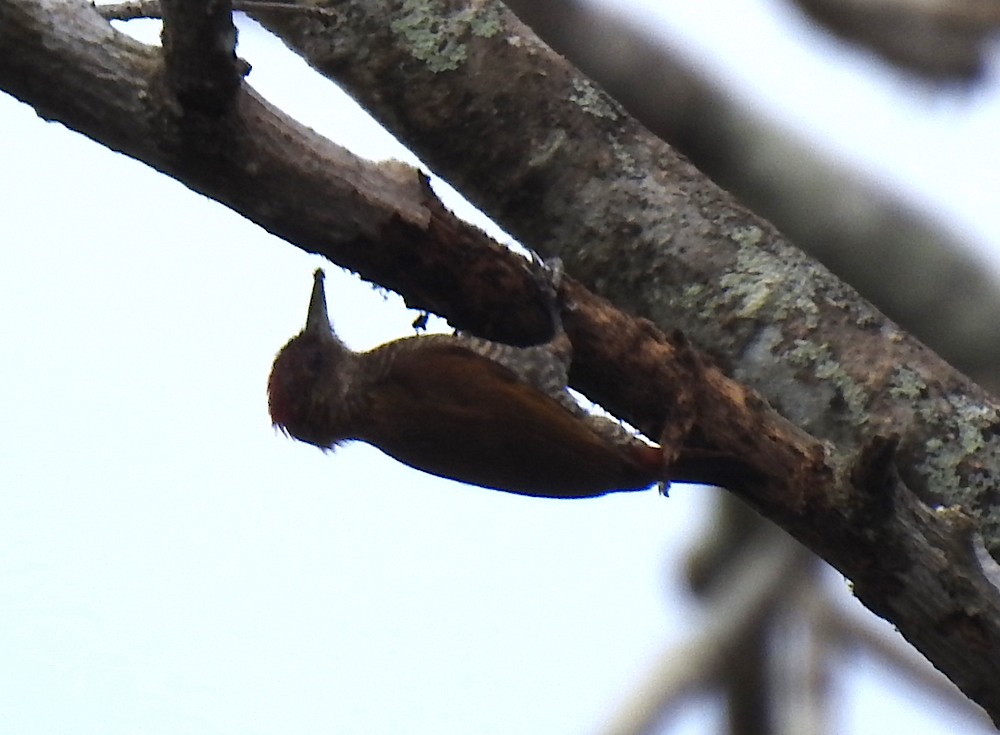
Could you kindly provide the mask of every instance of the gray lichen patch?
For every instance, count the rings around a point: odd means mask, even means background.
[[[466,41],[470,36],[488,38],[500,33],[504,28],[499,9],[492,5],[479,3],[450,13],[447,5],[439,0],[404,0],[399,16],[390,23],[390,28],[393,33],[404,39],[411,55],[425,63],[428,69],[436,73],[458,69],[468,58],[468,49]]]
[[[729,304],[735,306],[734,313],[742,318],[757,318],[767,315],[769,321],[784,321],[793,316],[800,317],[807,328],[814,328],[819,322],[819,309],[817,305],[814,281],[805,275],[800,279],[790,281],[790,275],[800,273],[802,269],[789,269],[787,264],[770,252],[757,246],[764,234],[756,226],[749,226],[735,229],[731,235],[740,245],[735,262],[730,272],[721,278],[721,284]]]
[[[611,120],[618,120],[622,115],[622,111],[616,102],[605,93],[585,78],[577,77],[572,80],[573,91],[569,97],[570,101],[574,102],[590,115]]]
[[[829,408],[837,409],[843,414],[847,424],[855,427],[864,425],[869,419],[868,407],[869,399],[865,387],[856,380],[852,376],[834,356],[828,345],[815,343],[805,340],[796,340],[790,349],[785,351],[784,356],[791,364],[807,368],[816,381],[813,390],[820,391],[827,396]]]
[[[905,366],[897,366],[889,378],[887,389],[890,395],[895,398],[902,398],[915,401],[927,391],[927,383],[917,371]]]
[[[951,447],[950,451],[956,459],[956,463],[967,456],[987,451],[1000,457],[1000,437],[996,434],[1000,428],[1000,416],[996,408],[980,404],[961,394],[950,394],[947,400],[952,409],[951,415],[954,431],[949,433],[947,444]],[[916,418],[929,421],[936,415],[941,415],[931,406],[921,403]]]
[[[991,474],[978,471],[977,467],[994,467],[1000,464],[1000,415],[996,408],[983,405],[961,394],[951,394],[947,399],[951,409],[948,424],[939,426],[932,436],[925,442],[924,460],[918,468],[919,473],[926,475],[929,489],[936,495],[972,508],[979,515],[983,513],[982,502],[984,496],[999,501],[997,481]],[[940,423],[941,407],[918,403],[915,417],[919,421]],[[968,466],[974,455],[974,466]]]

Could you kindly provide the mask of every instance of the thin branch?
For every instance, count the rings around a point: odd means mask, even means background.
[[[803,604],[804,600],[814,600],[818,606],[824,602],[822,569],[814,558],[807,574],[803,574],[795,585],[784,590],[783,603],[776,611],[768,629],[770,642],[775,651],[773,657],[774,665],[769,673],[773,683],[771,695],[775,703],[774,732],[798,735],[822,735],[829,731],[830,686],[834,667],[828,639],[817,625],[815,607]]]
[[[798,546],[802,559],[791,578],[774,591],[773,608],[754,631],[747,631],[744,642],[730,658],[731,664],[720,672],[714,688],[724,697],[730,733],[813,733],[824,716],[818,693],[823,687],[827,663],[826,659],[811,657],[815,641],[808,619],[804,620],[798,601],[804,590],[815,586],[819,560]],[[685,568],[689,586],[696,595],[711,601],[730,583],[734,569],[748,565],[752,555],[776,542],[773,536],[785,536],[782,531],[766,521],[731,494],[719,494],[713,518],[686,555]]]
[[[1000,26],[1000,7],[990,0],[793,0],[802,10],[828,30],[852,42],[867,47],[889,62],[933,80],[980,80],[985,71],[989,42]]]
[[[693,638],[667,650],[642,683],[633,688],[637,694],[623,703],[605,731],[609,735],[641,735],[652,732],[692,696],[716,686],[723,670],[731,665],[734,655],[746,641],[758,633],[766,618],[780,602],[783,591],[794,584],[805,567],[802,548],[784,534],[773,534],[759,539],[748,546],[746,555],[726,572],[723,579],[707,602],[706,616]]]
[[[176,97],[186,112],[222,114],[230,110],[243,76],[250,70],[245,65],[241,65],[235,54],[236,30],[232,20],[232,8],[229,0],[162,0],[161,6],[164,16],[162,39],[166,76]],[[189,134],[202,135],[204,130],[189,130]]]
[[[132,0],[127,2],[123,2],[100,4],[94,4],[95,9],[107,20],[126,21],[140,19],[160,19],[164,16],[160,0]],[[293,0],[289,2],[258,0],[234,0],[231,4],[233,9],[239,11],[249,11],[254,10],[301,13],[311,13],[323,16],[336,16],[336,11],[331,9],[296,5]]]
[[[140,19],[162,19],[162,12],[159,0],[132,0],[134,1],[104,4],[92,3],[93,7],[107,20],[126,21]]]
[[[869,655],[879,660],[887,667],[897,672],[938,702],[982,723],[984,731],[993,729],[985,712],[964,696],[947,677],[929,665],[927,661],[875,629],[870,622],[840,609],[827,600],[823,599],[809,603],[817,612],[817,622],[825,631],[826,636],[832,639],[832,643],[853,654]]]

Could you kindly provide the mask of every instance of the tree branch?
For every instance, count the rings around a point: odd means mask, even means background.
[[[911,0],[796,0],[796,4],[814,20],[830,31],[852,42],[869,48],[887,61],[932,80],[979,80],[985,72],[989,42],[996,35],[1000,19],[1000,8],[989,0],[955,0],[923,2]]]
[[[1000,456],[1000,443],[990,431],[1000,420],[996,405],[982,392],[794,248],[769,225],[747,212],[670,148],[651,135],[497,3],[484,3],[475,13],[461,3],[436,6],[443,14],[435,28],[452,42],[407,31],[424,21],[386,2],[340,3],[341,20],[283,13],[266,19],[315,66],[349,90],[423,158],[524,243],[564,260],[568,271],[599,293],[668,330],[678,328],[736,376],[753,385],[800,427],[855,453],[876,435],[899,435],[905,481],[930,502],[974,506],[989,540],[1000,525],[990,504],[975,501],[988,484],[974,467],[993,467]],[[581,367],[573,375],[599,403],[614,405],[608,394],[622,390],[618,380],[581,379]]]
[[[139,19],[159,19],[163,17],[163,9],[160,0],[130,0],[128,1],[95,5],[96,10],[106,19],[124,21]],[[284,11],[297,13],[312,12],[323,15],[331,15],[335,12],[321,8],[310,9],[278,0],[232,0],[231,5],[233,10],[265,10]]]
[[[240,65],[235,54],[236,30],[233,24],[231,3],[227,0],[162,0],[163,21],[162,41],[167,79],[175,96],[186,111],[218,115],[227,111],[235,98],[242,76],[250,70],[244,65]]]
[[[699,68],[698,61],[666,42],[645,37],[641,29],[610,7],[574,0],[510,0],[506,3],[551,46],[600,84],[645,126],[691,160],[699,169],[775,225],[795,243],[830,268],[885,313],[990,390],[1000,388],[995,366],[1000,360],[1000,321],[992,317],[1000,311],[1000,285],[966,241],[894,192],[823,154],[796,132],[762,114],[755,100],[728,90]],[[802,0],[882,8],[889,18],[903,9],[887,10],[889,3],[846,0]],[[908,40],[916,53],[932,50]]]
[[[932,669],[910,649],[886,638],[883,632],[874,629],[870,620],[863,620],[855,613],[849,613],[831,606],[825,596],[815,601],[817,622],[830,642],[846,652],[871,656],[893,670],[899,673],[913,685],[920,688],[924,694],[941,706],[946,706],[972,719],[977,719],[985,728],[990,724],[984,712],[970,703],[940,671]]]
[[[351,67],[363,43],[372,84],[385,75],[384,97],[397,93],[398,74],[411,75],[394,115],[427,152],[452,165],[460,184],[499,212],[528,245],[563,254],[571,272],[672,329],[679,324],[758,385],[802,425],[823,436],[820,442],[778,416],[759,398],[700,357],[680,334],[668,340],[646,321],[631,319],[571,281],[564,288],[567,328],[576,348],[574,384],[663,442],[676,477],[719,482],[733,489],[848,575],[864,603],[893,621],[910,640],[997,719],[1000,715],[1000,606],[971,546],[976,526],[962,509],[929,507],[926,503],[962,504],[981,520],[990,545],[998,544],[990,503],[1000,413],[977,389],[790,247],[772,228],[741,208],[547,49],[498,6],[484,3],[478,14],[443,15],[432,29],[411,18],[366,16],[362,3],[352,9],[353,34],[331,16],[315,29],[323,43],[341,43]],[[224,114],[201,115],[205,136],[190,136],[166,76],[161,54],[118,33],[82,0],[53,6],[22,0],[0,0],[0,85],[43,113],[145,162],[240,212],[272,232],[404,294],[411,305],[445,314],[458,325],[493,339],[539,341],[549,325],[525,263],[445,211],[415,170],[397,164],[369,165],[274,110],[242,84]],[[436,38],[415,57],[406,46],[380,45],[385,36],[414,39],[461,21],[461,43]],[[950,431],[956,439],[951,452],[936,451]]]
[[[989,269],[971,255],[972,247],[946,228],[893,193],[817,152],[813,147],[723,89],[679,51],[645,37],[624,18],[612,10],[574,0],[512,0],[508,3],[550,44],[598,82],[654,133],[674,146],[723,187],[732,192],[877,305],[884,312],[990,390],[1000,387],[994,366],[1000,359],[1000,322],[990,315],[1000,311],[1000,290]],[[248,12],[277,11],[290,20],[304,14],[336,17],[337,9],[306,4],[236,0],[234,7]],[[159,15],[159,0],[98,6],[103,16],[116,18]]]
[[[655,732],[657,727],[689,697],[717,684],[723,671],[733,665],[733,657],[747,641],[759,632],[765,619],[781,601],[783,592],[795,584],[812,559],[803,553],[800,546],[784,535],[773,534],[762,537],[749,544],[742,559],[726,572],[707,601],[708,615],[694,638],[666,651],[642,684],[635,688],[636,696],[623,703],[605,732],[609,735],[638,735]]]

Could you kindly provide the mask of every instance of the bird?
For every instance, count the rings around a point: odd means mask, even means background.
[[[662,450],[625,430],[616,420],[592,414],[577,403],[565,385],[573,349],[560,320],[556,289],[562,266],[544,265],[546,296],[555,325],[553,337],[541,345],[518,347],[459,333],[412,336],[393,340],[365,352],[353,352],[335,334],[328,315],[322,268],[315,271],[305,327],[277,353],[268,382],[269,411],[274,426],[294,438],[328,451],[348,441],[363,441],[412,468],[460,482],[521,495],[551,498],[584,498],[619,491],[643,490],[663,480],[664,462]]]

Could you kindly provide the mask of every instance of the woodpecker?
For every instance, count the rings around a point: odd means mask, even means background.
[[[463,335],[420,335],[395,340],[360,354],[349,349],[337,338],[328,318],[322,269],[316,269],[305,328],[278,352],[268,383],[269,410],[274,425],[295,438],[327,450],[352,439],[367,442],[397,460],[425,472],[466,483],[524,495],[559,498],[591,497],[614,491],[643,490],[664,478],[664,460],[660,448],[628,433],[617,421],[587,413],[567,390],[566,379],[573,348],[561,325],[556,294],[558,268],[547,268],[546,292],[556,329],[549,343],[522,348]]]

